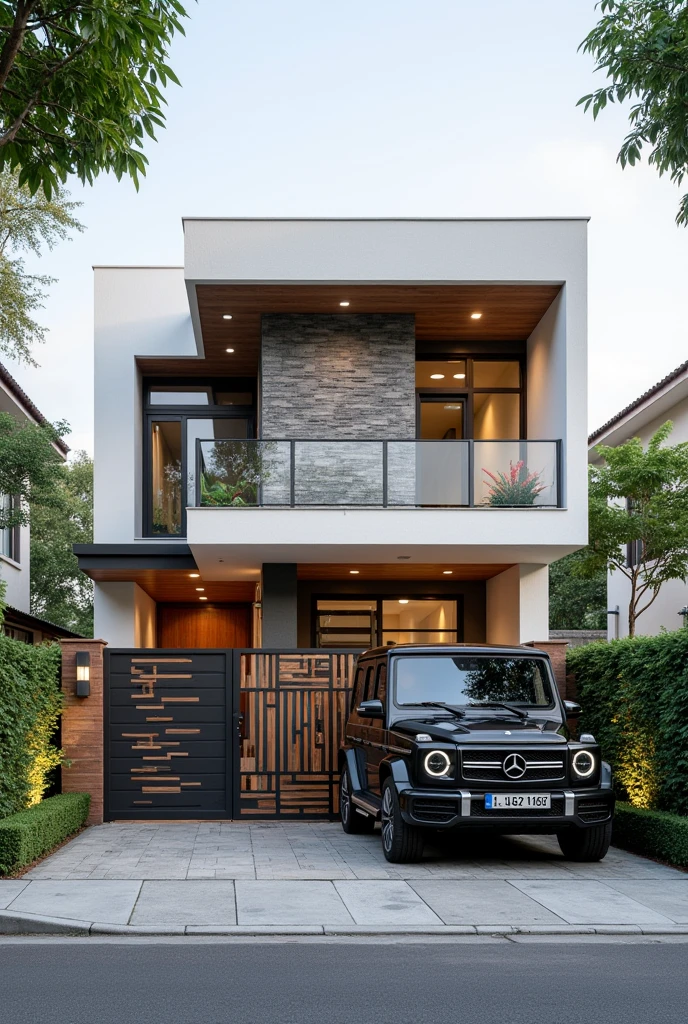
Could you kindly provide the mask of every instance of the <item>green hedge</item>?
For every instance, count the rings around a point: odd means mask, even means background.
[[[636,807],[646,807],[688,816],[688,628],[657,636],[629,638],[611,642],[598,642],[571,650],[567,656],[567,669],[575,675],[578,697],[582,706],[581,730],[593,732],[614,769],[619,794]]]
[[[68,793],[49,798],[32,807],[0,820],[0,875],[13,872],[31,863],[36,859],[53,848],[84,825],[89,813],[90,794]]]
[[[688,818],[666,812],[638,808],[628,804],[617,803],[613,827],[613,844],[636,853],[655,858],[680,867],[688,867]]]
[[[60,650],[58,644],[34,646],[0,635],[0,818],[19,811],[41,800],[47,788],[49,772],[61,762],[61,752],[51,744],[62,709],[62,695],[59,688]]]

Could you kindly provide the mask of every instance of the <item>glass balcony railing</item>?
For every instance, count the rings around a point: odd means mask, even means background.
[[[226,440],[200,440],[196,441],[196,507],[276,506],[281,507],[519,507],[560,507],[561,442],[557,440],[454,440]]]

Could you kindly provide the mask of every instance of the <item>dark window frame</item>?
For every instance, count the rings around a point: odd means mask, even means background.
[[[7,528],[10,541],[10,552],[6,554],[0,552],[0,557],[17,565],[21,565],[21,526],[16,524],[13,528]],[[17,495],[10,496],[9,509],[16,509],[19,499]]]
[[[526,360],[524,355],[509,353],[492,353],[483,355],[479,353],[463,354],[444,353],[430,354],[423,353],[421,357],[416,356],[415,365],[422,362],[446,362],[455,360],[465,362],[466,368],[466,378],[462,385],[453,388],[449,386],[434,388],[428,386],[416,387],[416,438],[421,440],[421,404],[423,400],[431,400],[444,401],[453,399],[465,401],[465,440],[474,440],[474,394],[518,394],[520,398],[519,421],[519,437],[504,440],[527,440],[527,383]],[[474,387],[474,362],[518,362],[519,368],[519,386],[511,388],[489,387]]]
[[[379,593],[369,594],[336,592],[332,594],[313,594],[311,598],[311,637],[312,647],[325,650],[328,648],[319,648],[317,643],[318,637],[317,621],[318,617],[318,601],[361,601],[376,602],[376,634],[374,646],[384,647],[384,632],[400,632],[396,630],[384,630],[382,622],[382,606],[384,601],[398,601],[401,595],[392,593]],[[419,631],[428,633],[433,632],[439,633],[456,632],[456,642],[461,643],[464,639],[464,594],[455,592],[446,593],[418,594],[409,592],[408,596],[410,600],[423,599],[443,601],[454,601],[456,605],[456,630],[447,629],[431,631],[427,630]]]
[[[197,419],[237,419],[248,420],[248,438],[256,438],[256,403],[257,387],[255,378],[201,378],[197,380],[186,378],[149,378],[142,379],[143,405],[143,437],[142,441],[143,499],[142,531],[144,537],[185,538],[187,531],[186,506],[195,503],[195,495],[187,495],[188,465],[189,458],[196,459],[195,449],[189,454],[187,443],[187,421]],[[152,452],[151,436],[152,426],[156,422],[179,422],[181,426],[181,510],[180,534],[159,534],[153,532]],[[180,404],[149,404],[149,390],[152,386],[169,388],[194,386],[212,388],[213,399],[217,392],[249,392],[252,396],[253,404],[249,406]]]

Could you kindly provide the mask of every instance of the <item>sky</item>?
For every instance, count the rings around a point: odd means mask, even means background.
[[[627,127],[627,109],[612,107],[595,122],[575,103],[604,80],[577,46],[598,19],[592,0],[256,0],[187,0],[187,34],[174,41],[170,61],[183,86],[167,88],[167,128],[145,146],[150,168],[137,193],[131,181],[102,175],[93,187],[69,182],[86,230],[26,266],[56,278],[39,319],[50,330],[46,344],[35,349],[39,370],[3,360],[46,417],[71,423],[70,447],[92,451],[92,266],[102,264],[183,264],[182,216],[341,216],[412,217],[589,216],[589,427],[594,429],[688,357],[685,308],[688,231],[674,225],[680,192],[645,164],[622,172],[615,159]]]

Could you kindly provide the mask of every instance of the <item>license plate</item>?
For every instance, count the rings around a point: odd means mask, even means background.
[[[520,809],[524,810],[541,809],[551,809],[551,794],[534,793],[518,794],[485,794],[485,809]]]

